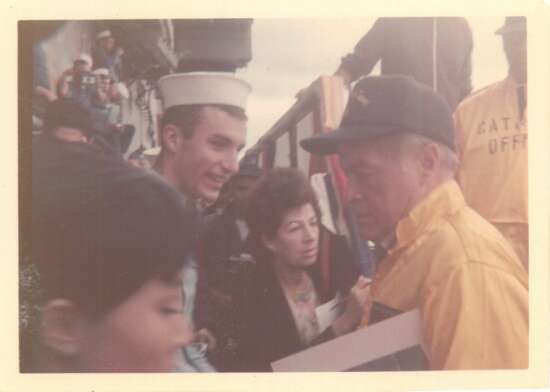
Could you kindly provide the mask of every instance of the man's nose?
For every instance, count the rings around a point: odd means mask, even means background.
[[[304,242],[311,242],[315,241],[318,236],[318,228],[308,225],[304,228]]]
[[[230,174],[232,174],[236,173],[239,169],[238,152],[234,152],[236,153],[228,153],[227,155],[222,162],[222,166],[224,170]]]

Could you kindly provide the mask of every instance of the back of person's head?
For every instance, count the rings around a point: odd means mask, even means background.
[[[318,218],[321,214],[315,193],[306,176],[297,169],[287,168],[276,168],[263,174],[250,191],[247,203],[246,220],[250,230],[250,238],[254,255],[258,260],[269,256],[269,252],[263,243],[262,238],[271,239],[275,237],[287,213],[291,210],[311,203]]]
[[[55,143],[33,154],[32,200],[32,254],[39,267],[46,301],[57,298],[67,299],[74,303],[79,311],[92,319],[103,316],[130,296],[149,280],[158,278],[169,279],[182,267],[194,245],[195,219],[193,212],[185,210],[177,192],[156,175],[131,166],[117,156],[101,154],[93,145]]]
[[[92,133],[92,121],[90,112],[87,108],[71,99],[60,98],[48,104],[46,111],[44,122],[44,126],[45,134],[53,137],[56,130],[61,127],[78,130],[87,137],[90,137]]]

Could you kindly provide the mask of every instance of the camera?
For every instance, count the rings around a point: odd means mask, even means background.
[[[82,75],[81,82],[83,84],[89,84],[87,85],[95,84],[96,82],[96,76],[90,73],[85,73]]]

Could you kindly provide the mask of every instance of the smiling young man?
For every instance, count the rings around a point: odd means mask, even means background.
[[[239,170],[238,154],[245,145],[247,117],[245,111],[247,97],[251,89],[247,83],[231,75],[194,73],[168,75],[160,79],[158,83],[163,102],[164,111],[159,135],[161,150],[154,169],[179,191],[187,204],[196,205],[199,201],[210,205],[218,198],[221,188]],[[192,315],[197,281],[197,265],[186,274],[184,287],[187,303],[186,312]],[[209,371],[213,370],[196,346],[185,349],[187,361],[198,371]],[[215,346],[215,341],[209,332],[203,329],[198,332],[211,346]]]
[[[246,98],[250,90],[249,84],[232,76],[192,74],[177,74],[164,77],[158,81],[163,100],[164,112],[162,119],[160,133],[161,151],[154,168],[184,195],[192,200],[200,199],[210,204],[216,200],[222,187],[238,170],[238,154],[245,144],[247,117],[245,113]]]
[[[458,163],[456,153],[454,129],[450,110],[444,99],[429,88],[405,76],[365,77],[355,86],[339,129],[303,140],[302,145],[307,151],[322,155],[337,153],[348,178],[349,200],[357,217],[362,237],[375,243],[385,250],[377,265],[371,288],[372,301],[400,311],[421,310],[424,347],[431,369],[519,369],[528,367],[528,281],[526,272],[512,248],[497,230],[467,205],[454,176]],[[368,324],[368,313],[363,323]]]

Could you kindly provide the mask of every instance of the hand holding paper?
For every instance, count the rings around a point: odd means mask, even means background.
[[[363,316],[364,310],[369,300],[370,286],[372,281],[364,276],[360,276],[355,284],[350,291],[350,292],[346,301],[346,306],[344,312],[332,325],[333,331],[337,337],[350,332],[358,326]]]

